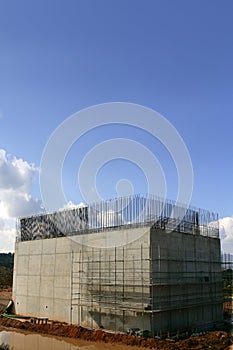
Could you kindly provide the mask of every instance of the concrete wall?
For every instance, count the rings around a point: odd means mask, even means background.
[[[93,327],[103,326],[105,328],[123,330],[141,325],[148,329],[150,325],[150,318],[141,315],[143,301],[148,304],[150,296],[150,290],[149,283],[150,279],[149,258],[150,228],[142,228],[140,229],[113,231],[96,233],[82,236],[82,241],[79,236],[29,241],[16,243],[15,250],[15,260],[13,290],[13,297],[17,314],[44,317],[51,319]],[[129,242],[136,236],[135,241],[123,247],[93,248],[89,245],[95,245],[102,247],[121,243],[126,235]]]
[[[71,279],[71,241],[65,238],[31,241],[16,243],[15,250],[15,262],[13,286],[13,299],[15,303],[16,313],[26,315],[44,317],[48,317],[55,320],[69,321],[70,313]]]
[[[219,240],[201,236],[176,232],[167,233],[163,230],[144,227],[135,229],[119,230],[89,234],[78,236],[30,241],[16,243],[13,289],[13,297],[17,314],[21,314],[41,317],[92,327],[102,327],[115,330],[126,331],[130,328],[149,329],[153,335],[190,328],[194,330],[200,327],[212,327],[216,323],[222,320],[222,294],[220,248]]]
[[[209,328],[213,328],[216,324],[221,323],[223,317],[222,310],[222,283],[221,266],[220,243],[219,239],[177,232],[172,232],[168,233],[162,230],[152,229],[151,236],[152,282],[153,280],[152,295],[154,313],[152,324],[155,333],[183,329],[191,329],[195,330]]]

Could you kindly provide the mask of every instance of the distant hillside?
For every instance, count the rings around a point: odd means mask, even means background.
[[[0,265],[0,289],[3,288],[11,287],[12,286],[13,274],[13,270]]]
[[[6,254],[7,253],[0,253],[0,289],[3,288],[10,287],[12,286],[13,274],[14,255],[15,254],[10,253]]]
[[[8,253],[0,253],[0,265],[10,269],[13,269],[14,261],[14,254],[10,253],[6,254]]]

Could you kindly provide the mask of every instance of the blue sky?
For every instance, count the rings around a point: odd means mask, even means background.
[[[192,160],[194,172],[194,184],[192,204],[218,212],[221,217],[231,217],[233,213],[232,199],[233,191],[232,179],[233,167],[232,159],[233,99],[233,23],[232,19],[233,5],[232,0],[217,1],[189,0],[121,1],[57,0],[32,2],[28,0],[17,1],[1,0],[0,7],[0,146],[12,158],[21,159],[39,169],[42,152],[51,134],[60,123],[77,111],[96,104],[117,101],[137,103],[156,110],[169,120],[184,139]],[[68,199],[78,203],[82,200],[77,188],[77,169],[82,156],[93,144],[112,137],[133,136],[157,154],[165,173],[168,185],[168,197],[175,198],[177,182],[174,164],[159,143],[137,130],[119,127],[114,129],[109,127],[92,133],[73,147],[64,164],[64,186]],[[131,166],[120,161],[104,166],[97,181],[103,197],[109,198],[115,194],[110,188],[119,177],[129,177],[135,184],[135,193],[145,191],[144,178]],[[34,168],[34,179],[28,184],[27,193],[39,198],[38,174]]]

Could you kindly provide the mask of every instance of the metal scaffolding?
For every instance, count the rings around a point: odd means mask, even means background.
[[[71,296],[73,313],[78,315],[77,321],[80,325],[83,321],[80,314],[85,307],[90,315],[90,323],[87,319],[87,326],[96,327],[102,325],[101,316],[106,312],[112,315],[111,329],[119,330],[119,325],[117,325],[117,317],[120,316],[122,324],[120,329],[125,331],[125,318],[130,317],[136,313],[144,314],[151,303],[150,288],[150,260],[147,254],[149,250],[142,246],[138,249],[127,250],[127,255],[126,257],[125,247],[115,248],[111,253],[107,250],[92,248],[87,249],[83,246],[79,252],[73,252],[72,257],[72,289]],[[139,326],[143,329],[143,323]]]
[[[175,258],[164,258],[159,254],[154,254],[151,247],[142,244],[137,248],[116,247],[112,250],[93,248],[81,247],[79,251],[72,252],[71,303],[71,323],[77,323],[93,328],[101,327],[124,332],[129,331],[142,335],[150,329],[152,337],[170,333],[173,331],[181,333],[187,331],[197,332],[199,320],[193,320],[193,328],[176,328],[173,313],[178,314],[180,318],[193,317],[194,308],[200,310],[200,318],[204,318],[203,314],[206,306],[211,310],[214,321],[216,317],[216,307],[222,304],[222,284],[220,263],[219,259],[212,259],[210,269],[210,262],[206,259],[197,263],[196,256],[192,257],[186,254]],[[210,323],[201,321],[201,330],[211,328]],[[182,265],[181,271],[173,271],[171,265]],[[165,272],[161,267],[165,262],[169,272]],[[130,322],[134,324],[130,331],[127,327]],[[164,319],[166,319],[167,330],[164,330]],[[199,270],[202,265],[202,271]]]
[[[226,321],[232,322],[233,318],[233,255],[224,253],[222,255],[222,270],[223,290],[223,301],[224,317]]]

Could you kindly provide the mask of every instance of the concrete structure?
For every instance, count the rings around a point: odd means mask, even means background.
[[[15,248],[15,261],[13,291],[16,313],[52,319],[96,328],[100,327],[120,331],[136,328],[142,331],[148,330],[153,336],[165,333],[210,329],[222,321],[222,289],[220,243],[216,231],[203,231],[199,225],[186,232],[181,231],[181,225],[170,230],[169,220],[160,219],[152,223],[143,223],[143,225],[127,225],[97,232],[92,230],[81,235],[34,240],[18,241]],[[119,245],[126,240],[127,244]]]

